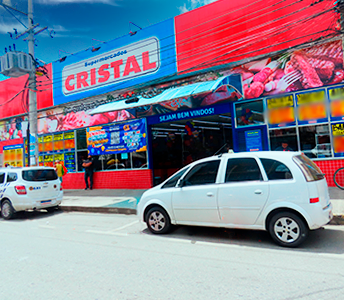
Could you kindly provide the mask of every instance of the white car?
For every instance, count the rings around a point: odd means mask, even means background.
[[[41,209],[54,210],[61,204],[63,196],[63,192],[61,184],[54,169],[47,167],[25,167],[21,168],[0,168],[0,192],[1,214],[3,218],[7,220],[12,218],[16,212],[30,210],[36,210]]]
[[[152,233],[160,234],[169,232],[172,225],[189,225],[266,230],[277,244],[289,247],[295,247],[301,244],[307,237],[309,230],[317,229],[328,223],[333,216],[326,179],[320,170],[313,162],[300,152],[262,151],[224,154],[203,159],[192,163],[179,171],[161,184],[145,192],[140,199],[138,206],[138,214],[141,220],[145,222]]]

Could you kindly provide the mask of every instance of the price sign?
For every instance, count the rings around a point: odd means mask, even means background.
[[[64,154],[55,154],[54,157],[55,162],[56,160],[63,161],[64,161]]]
[[[318,91],[310,93],[297,94],[298,114],[298,118],[301,124],[307,124],[314,123],[323,122],[327,121],[326,100],[325,91],[321,90],[323,91]]]
[[[75,154],[72,152],[68,152],[70,153],[65,153],[65,157],[64,155],[65,161],[64,160],[65,166],[68,170],[68,171],[73,172],[75,171]]]
[[[43,137],[43,141],[44,143],[49,142],[51,142],[53,139],[52,135],[48,135]]]
[[[64,139],[74,139],[74,131],[70,132],[65,132],[64,135]]]
[[[41,136],[39,137],[38,138],[38,142],[41,143],[43,142],[43,137]]]
[[[44,157],[44,161],[47,162],[53,162],[53,155],[45,155]]]
[[[331,119],[332,121],[343,120],[344,118],[344,87],[339,87],[341,88],[334,88],[329,90],[330,105],[331,113]]]
[[[292,94],[288,96],[275,98],[271,98],[267,100],[268,110],[268,116],[269,124],[272,125],[284,125],[295,122],[294,103]]]
[[[63,133],[59,133],[61,134],[54,134],[53,140],[56,141],[57,141],[63,140]]]

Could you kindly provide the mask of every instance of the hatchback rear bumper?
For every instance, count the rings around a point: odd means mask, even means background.
[[[321,207],[320,205],[314,206],[310,215],[312,216],[311,221],[309,225],[310,230],[317,229],[327,224],[332,220],[333,216],[333,207],[331,202],[325,207]]]

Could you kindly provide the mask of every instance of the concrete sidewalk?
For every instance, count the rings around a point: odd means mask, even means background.
[[[136,208],[141,196],[145,190],[114,189],[113,190],[98,189],[94,190],[64,190],[64,197],[60,208],[65,211],[76,211],[91,212],[108,213],[131,214],[136,214]],[[330,187],[329,190],[331,201],[333,205],[333,212],[335,217],[333,223],[344,224],[344,190],[341,190],[335,187]]]

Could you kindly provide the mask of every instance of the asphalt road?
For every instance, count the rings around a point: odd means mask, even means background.
[[[177,228],[172,234],[161,236],[151,235],[143,224],[139,223],[136,216],[132,216],[85,213],[68,213],[56,212],[52,214],[36,212],[20,214],[19,218],[9,221],[0,220],[1,255],[0,292],[0,300],[79,299],[179,299],[317,299],[343,299],[344,291],[344,226],[327,226],[321,230],[311,232],[309,239],[299,249],[287,249],[275,246],[266,232],[183,227]]]

